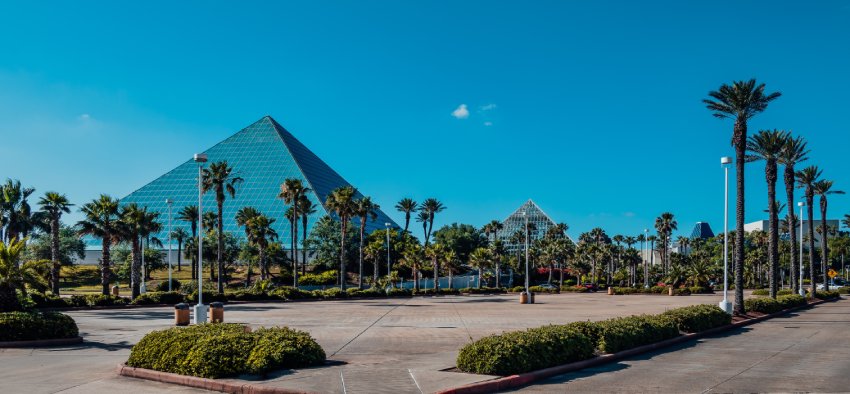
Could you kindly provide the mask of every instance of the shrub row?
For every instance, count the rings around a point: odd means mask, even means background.
[[[322,364],[326,357],[325,352],[308,333],[287,328],[262,328],[254,332],[248,332],[245,327],[237,324],[204,324],[188,327],[178,327],[149,333],[132,348],[130,356],[127,362],[128,366],[208,378],[217,378],[242,374],[264,374],[275,369],[286,368],[298,368]]]
[[[74,320],[70,317],[61,313],[51,312],[10,312],[6,313],[0,313],[0,341],[18,341],[67,338],[74,338],[79,335],[77,326]]]
[[[768,296],[769,294],[769,289],[755,289],[757,290],[753,290],[752,295],[759,296]],[[788,289],[781,289],[776,292],[778,296],[795,294],[792,290]]]
[[[556,287],[552,288],[545,288],[541,286],[531,286],[528,290],[534,293],[546,293],[555,294],[560,293],[560,289]]]
[[[554,325],[488,336],[466,345],[460,350],[457,360],[457,367],[465,372],[501,375],[516,374],[591,358],[595,351],[613,353],[675,337],[682,332],[698,332],[731,323],[731,317],[714,305],[700,305],[674,309],[659,315],[642,315],[617,318],[596,322],[577,322],[564,325]]]
[[[775,299],[762,297],[753,298],[749,298],[744,301],[744,306],[747,311],[766,313],[767,314],[778,312],[792,307],[804,305],[807,303],[805,298],[799,295],[785,295],[783,296],[779,296]]]
[[[828,291],[819,290],[815,292],[815,297],[819,299],[832,299],[839,298],[841,293],[838,291],[834,290]]]

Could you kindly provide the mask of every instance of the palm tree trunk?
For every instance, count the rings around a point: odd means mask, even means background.
[[[776,167],[776,163],[769,160],[766,169],[768,189],[769,215],[768,253],[769,269],[769,291],[770,297],[775,299],[777,295],[779,262],[778,261],[778,217],[775,188],[777,171]]]
[[[182,247],[182,241],[180,242],[178,242],[178,256],[177,254],[178,262],[178,272],[181,271],[181,267]]]
[[[794,217],[794,208],[792,203],[794,200],[794,183],[795,179],[793,166],[786,166],[784,173],[784,180],[786,192],[788,216],[788,221],[790,241],[790,263],[791,271],[790,280],[792,293],[796,292],[801,284],[797,283],[797,277],[800,271],[799,263],[797,260],[799,253],[797,243],[797,232],[792,218]],[[802,218],[797,219],[802,221]]]
[[[139,242],[138,237],[134,235],[132,240],[131,253],[131,298],[134,299],[140,295],[141,267],[141,263],[139,253]]]
[[[52,291],[55,296],[59,296],[59,276],[60,272],[59,251],[59,216],[54,216],[51,220],[51,257],[52,261],[51,278]]]
[[[218,232],[217,237],[218,248],[217,249],[217,266],[218,270],[217,285],[218,294],[224,294],[224,282],[223,282],[225,274],[224,270],[223,253],[223,201],[218,201],[217,206],[218,210],[217,225]]]
[[[822,195],[820,200],[821,222],[821,240],[820,240],[822,252],[821,261],[821,265],[822,277],[824,285],[824,290],[829,291],[829,283],[827,274],[829,262],[828,259],[828,248],[827,241],[828,237],[826,220],[827,202],[825,195]]]
[[[479,290],[482,286],[482,277],[483,271],[482,267],[479,267],[478,270],[478,281],[477,288],[479,288]]]
[[[746,157],[746,150],[747,128],[746,119],[739,117],[736,120],[733,133],[733,142],[735,146],[736,156],[736,187],[737,191],[736,200],[736,224],[735,261],[734,259],[735,273],[734,284],[735,284],[734,307],[735,314],[741,314],[745,313],[743,289],[744,285],[743,280],[743,266],[745,258],[744,241],[745,232],[744,227],[745,215],[745,192],[744,181]]]
[[[197,253],[192,253],[191,262],[191,280],[197,280]],[[191,225],[192,235],[192,239],[193,237],[196,247],[199,241],[197,233],[197,221],[193,221]]]
[[[110,253],[111,243],[109,239],[105,237],[102,241],[102,252],[101,271],[101,275],[102,295],[109,295],[109,281],[111,277],[110,264]]]
[[[554,265],[550,260],[549,267],[549,272],[548,279],[547,283],[550,285],[553,279],[553,275]]]
[[[294,267],[293,272],[298,271],[298,265],[299,267],[298,260],[298,225],[299,223],[296,214],[293,218],[293,229],[294,227],[293,236],[294,240],[293,244],[294,252]]]
[[[419,275],[419,273],[418,264],[414,264],[413,267],[414,287],[414,291],[417,292],[420,290]]]
[[[435,295],[439,290],[439,262],[437,257],[435,256],[432,261],[434,268],[434,285]]]
[[[345,264],[345,242],[347,226],[347,217],[341,217],[341,239],[340,246],[341,244],[340,257],[340,284],[341,290],[345,290],[346,269]]]
[[[806,194],[807,204],[807,212],[809,220],[808,232],[809,234],[809,250],[811,297],[814,297],[816,290],[816,285],[817,281],[815,265],[815,250],[814,237],[813,206],[813,201],[814,197],[812,192],[807,188]]]
[[[363,288],[363,253],[364,231],[365,219],[361,217],[360,220],[361,221],[359,231],[359,265],[358,284],[358,288],[362,290]]]
[[[302,251],[301,270],[302,276],[306,274],[307,248],[306,241],[308,236],[307,231],[308,219],[306,215],[302,219]]]
[[[449,269],[448,272],[448,285],[449,289],[453,290],[454,289],[453,282],[453,273],[451,269]]]
[[[290,243],[291,241],[290,250],[290,255],[292,262],[293,286],[297,288],[298,286],[298,269],[296,256],[295,243],[295,237],[294,233],[297,231],[295,227],[295,221],[294,216],[291,218],[289,218],[290,224]]]

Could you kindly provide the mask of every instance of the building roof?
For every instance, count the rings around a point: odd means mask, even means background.
[[[710,226],[707,222],[697,222],[692,230],[690,237],[692,239],[698,239],[696,238],[704,239],[708,239],[714,237],[715,235]]]

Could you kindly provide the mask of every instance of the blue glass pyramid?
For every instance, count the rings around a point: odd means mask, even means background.
[[[272,118],[265,116],[204,152],[208,155],[208,164],[224,160],[234,169],[234,174],[245,180],[237,186],[236,196],[232,198],[228,195],[224,205],[224,230],[238,237],[244,237],[244,229],[238,226],[234,218],[239,208],[251,206],[277,221],[273,224],[285,248],[289,246],[289,224],[283,215],[288,207],[277,197],[282,183],[288,178],[297,178],[313,191],[306,196],[317,206],[316,212],[308,217],[308,232],[321,217],[331,214],[324,205],[328,194],[336,188],[350,184]],[[122,205],[134,202],[151,210],[161,212],[160,221],[163,225],[163,232],[154,235],[165,243],[167,239],[168,213],[167,198],[174,200],[172,216],[176,217],[179,210],[188,205],[197,205],[198,195],[197,183],[198,165],[190,159],[120,200]],[[377,219],[366,223],[367,232],[384,227],[386,222],[397,228],[396,223],[380,210]],[[203,210],[216,212],[215,196],[211,191],[203,196]],[[190,232],[190,223],[172,219],[173,230],[180,226]],[[354,225],[359,226],[359,219],[353,219]],[[99,246],[99,241],[90,246]],[[361,198],[359,191],[356,197]]]

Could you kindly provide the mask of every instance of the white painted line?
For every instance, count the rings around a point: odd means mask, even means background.
[[[422,390],[415,378],[413,374],[411,369],[408,369],[408,371],[411,377],[420,393],[421,394],[423,394]]]
[[[347,394],[347,392],[344,379],[342,370],[340,370],[340,377],[342,382],[343,394]]]

